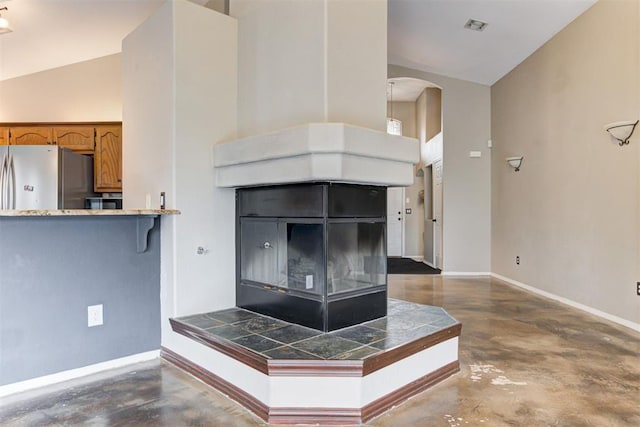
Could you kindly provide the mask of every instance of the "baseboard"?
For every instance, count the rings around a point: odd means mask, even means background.
[[[19,382],[0,386],[0,397],[7,396],[66,381],[98,373],[104,371],[159,358],[160,354],[160,350],[155,350],[147,352],[132,355],[70,370],[64,371]]]
[[[640,324],[630,321],[594,308],[557,295],[526,284],[509,278],[495,273],[491,273],[491,276],[507,283],[564,304],[616,323],[634,330],[640,332]]]
[[[441,274],[443,276],[456,277],[454,276],[463,277],[487,277],[491,276],[492,273],[488,272],[464,272],[446,271],[442,271]]]

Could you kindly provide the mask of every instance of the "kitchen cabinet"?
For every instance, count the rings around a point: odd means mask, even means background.
[[[0,127],[0,146],[5,145],[9,145],[9,128],[7,127]]]
[[[85,154],[92,154],[94,150],[95,138],[95,128],[92,126],[18,126],[10,128],[10,145],[58,145]]]
[[[94,191],[99,192],[122,192],[122,125],[118,126],[105,126],[96,128],[96,144],[94,154]]]
[[[95,136],[96,132],[94,126],[56,126],[52,128],[53,142],[62,147],[71,149],[82,154],[90,154],[94,152],[95,144]]]
[[[10,145],[53,145],[53,132],[51,127],[39,126],[23,126],[10,128],[9,141]]]
[[[94,161],[94,192],[122,192],[122,122],[86,122],[58,123],[50,122],[48,123],[0,123],[0,145],[56,145],[70,149],[80,154],[93,155]]]

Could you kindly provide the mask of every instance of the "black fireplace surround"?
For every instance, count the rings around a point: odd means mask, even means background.
[[[310,183],[237,189],[236,194],[236,275],[236,303],[238,307],[326,332],[350,326],[385,316],[387,308],[386,243],[386,187],[333,183]]]

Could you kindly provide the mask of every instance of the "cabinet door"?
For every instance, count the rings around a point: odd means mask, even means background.
[[[10,145],[50,145],[54,144],[54,141],[52,133],[52,128],[49,126],[37,126],[33,127],[15,127],[10,130]]]
[[[96,128],[96,144],[94,156],[94,178],[95,176],[94,189],[97,192],[122,192],[122,126],[107,126]]]
[[[7,127],[0,127],[0,146],[5,145],[9,145],[9,128]]]
[[[90,154],[94,152],[95,136],[95,127],[90,127],[74,126],[70,127],[56,126],[53,129],[53,139],[59,146],[70,149],[85,154]]]

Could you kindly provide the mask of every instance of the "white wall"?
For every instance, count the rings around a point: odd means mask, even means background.
[[[237,46],[237,27],[234,19],[183,0],[176,0],[167,3],[124,40],[123,47],[125,140],[136,142],[124,148],[125,177],[124,200],[128,207],[139,207],[145,204],[146,194],[152,194],[152,206],[157,208],[159,191],[166,191],[167,207],[179,209],[182,215],[162,218],[162,295],[163,345],[175,346],[176,342],[166,318],[235,306],[235,214],[234,190],[215,188],[211,150],[214,143],[234,137],[236,128]],[[196,255],[197,245],[210,250],[204,255]]]
[[[444,272],[486,273],[490,271],[491,257],[491,160],[487,142],[490,138],[490,88],[487,86],[393,65],[388,65],[388,78],[401,77],[411,77],[428,81],[442,88],[444,182],[443,186],[444,212],[443,230],[444,236]],[[468,153],[472,151],[481,151],[482,158],[470,158]]]
[[[370,0],[365,6],[360,0],[343,0],[339,2],[283,0],[269,2],[261,0],[231,0],[229,13],[238,20],[239,30],[239,137],[272,131],[310,122],[343,122],[384,131],[386,127],[386,0]]]
[[[619,147],[602,128],[608,122],[640,119],[640,4],[636,1],[599,1],[526,60],[492,87],[493,172],[493,272],[555,295],[640,325],[640,297],[636,296],[636,282],[639,278],[640,226],[640,187],[638,182],[640,139],[637,129],[629,146]],[[516,173],[506,165],[505,156],[524,155],[522,169]],[[520,256],[520,266],[515,263],[515,256]]]
[[[122,67],[120,53],[10,79],[0,81],[0,122],[67,122],[90,121],[122,121]]]

